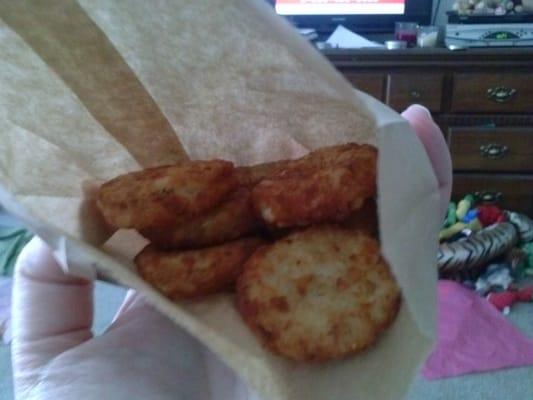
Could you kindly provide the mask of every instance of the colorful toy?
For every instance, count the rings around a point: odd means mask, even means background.
[[[456,279],[463,281],[467,279],[476,279],[486,268],[488,262],[501,255],[507,253],[519,243],[525,256],[516,262],[512,263],[512,274],[518,278],[525,276],[533,276],[533,221],[528,217],[519,213],[501,210],[498,206],[486,204],[476,207],[478,217],[467,222],[458,222],[440,231],[439,238],[441,242],[438,255],[438,262],[439,274],[441,278]],[[460,201],[455,214],[455,218],[467,221],[476,214],[470,209],[475,196],[469,195]],[[453,221],[454,212],[454,206],[450,206],[448,210],[447,221]],[[490,225],[484,229],[481,225]]]
[[[533,276],[533,242],[528,242],[530,243],[521,244],[520,249],[524,254],[524,258],[523,262],[521,266],[521,271],[524,276]]]
[[[478,214],[477,216],[482,225],[485,227],[489,226],[495,223],[505,222],[507,218],[502,210],[497,205],[489,204],[481,205],[477,207]]]
[[[467,223],[462,222],[458,222],[451,226],[440,231],[439,236],[439,242],[450,238],[458,233],[468,229],[473,232],[478,231],[483,228],[479,221],[475,218]],[[469,237],[469,234],[464,235]]]
[[[438,259],[437,257],[439,273],[442,278],[457,279],[461,280],[475,278],[483,273],[488,262],[505,253],[512,248],[518,243],[518,232],[514,225],[508,222],[496,224],[475,232],[466,239],[448,243],[443,243],[439,246]]]
[[[472,206],[474,202],[475,199],[473,195],[467,195],[460,201],[459,202],[457,206],[456,215],[457,219],[461,221],[465,216]]]
[[[463,218],[461,222],[468,223],[476,219],[477,219],[478,214],[478,210],[476,209],[470,209]]]
[[[517,229],[519,233],[520,242],[525,243],[533,241],[533,220],[527,216],[523,214],[518,213],[509,211],[505,211],[505,214],[509,221],[514,224]]]
[[[533,285],[525,288],[517,290],[508,290],[496,293],[490,293],[487,297],[487,299],[492,305],[505,314],[508,314],[512,305],[517,302],[529,302],[533,301]]]
[[[439,241],[442,241],[450,238],[460,232],[467,227],[467,224],[466,224],[462,222],[458,222],[444,229],[442,229],[439,233]]]
[[[521,280],[529,275],[529,272],[527,268],[527,254],[517,246],[509,251],[506,255],[505,262],[509,264],[511,271],[512,276],[513,274],[514,279],[518,281]]]
[[[513,277],[512,277],[509,264],[505,263],[496,263],[488,266],[487,270],[475,281],[475,290],[480,294],[484,295],[493,290],[507,290],[513,281]]]
[[[448,206],[448,209],[444,225],[445,228],[453,225],[457,222],[456,211],[457,207],[455,202],[450,202]]]

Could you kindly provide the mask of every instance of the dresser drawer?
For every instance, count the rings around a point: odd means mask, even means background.
[[[384,99],[384,88],[385,76],[384,74],[368,73],[344,73],[344,76],[352,83],[354,87],[368,94],[381,101],[385,100]]]
[[[514,73],[500,74],[478,73],[464,73],[460,74],[455,74],[453,80],[453,88],[451,112],[503,112],[508,113],[533,112],[533,73]]]
[[[518,176],[508,175],[487,175],[465,174],[454,174],[452,198],[457,201],[469,193],[477,193],[490,197],[497,198],[501,206],[506,209],[523,213],[533,217],[533,176],[528,176],[522,175]]]
[[[448,140],[454,168],[455,170],[472,171],[513,172],[526,172],[533,171],[533,127],[529,128],[484,128],[462,127],[449,129]]]
[[[410,105],[415,103],[423,105],[431,111],[436,112],[441,111],[443,81],[444,77],[442,74],[419,73],[415,74],[399,73],[397,74],[389,74],[387,82],[387,91],[386,102],[394,109],[398,111],[402,111]]]

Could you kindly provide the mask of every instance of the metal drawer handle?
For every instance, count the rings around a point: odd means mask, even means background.
[[[501,201],[503,197],[503,196],[502,192],[483,191],[479,191],[474,193],[474,194],[481,202],[486,203],[496,203]]]
[[[417,100],[421,98],[421,93],[417,90],[413,90],[410,92],[410,96],[412,100]]]
[[[502,86],[491,88],[487,89],[487,95],[489,99],[495,102],[500,103],[505,103],[509,101],[514,97],[517,92],[517,90],[513,88],[509,88]]]
[[[499,144],[488,144],[486,145],[482,145],[480,146],[480,150],[482,157],[492,159],[500,159],[505,157],[509,150],[508,146]]]

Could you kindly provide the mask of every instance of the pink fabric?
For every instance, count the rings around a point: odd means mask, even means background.
[[[424,365],[422,372],[427,379],[436,379],[492,370],[529,365],[533,365],[533,340],[527,338],[514,326],[493,306],[484,298],[455,282],[443,280],[438,283],[438,325],[438,342]]]

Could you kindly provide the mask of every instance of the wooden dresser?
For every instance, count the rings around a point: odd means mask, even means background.
[[[355,86],[388,104],[399,112],[414,103],[422,104],[430,110],[446,137],[452,155],[454,174],[453,199],[458,200],[467,193],[476,193],[489,201],[497,201],[505,208],[522,212],[533,217],[533,48],[521,49],[475,49],[452,52],[446,49],[413,49],[392,51],[371,49],[365,50],[328,50],[323,53]]]

